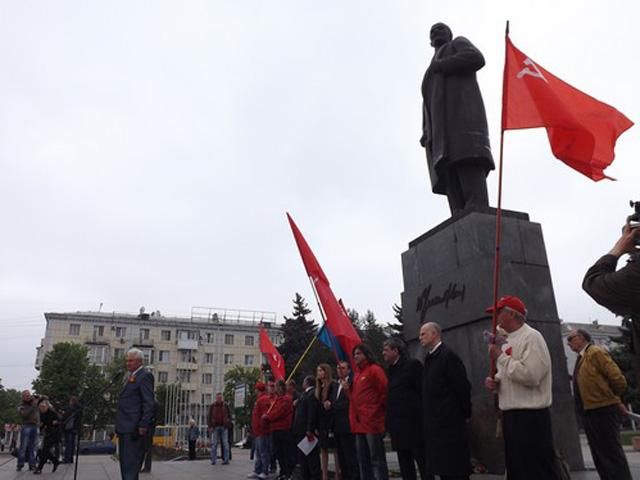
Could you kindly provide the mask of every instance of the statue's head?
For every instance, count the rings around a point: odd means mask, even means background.
[[[430,33],[431,47],[438,48],[442,45],[452,40],[452,31],[446,24],[442,23],[435,23],[431,28]]]

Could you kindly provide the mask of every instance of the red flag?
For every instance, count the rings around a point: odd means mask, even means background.
[[[266,355],[269,364],[276,380],[285,379],[285,364],[282,356],[272,343],[265,329],[261,325],[260,329],[259,340],[259,347],[261,352]]]
[[[337,340],[351,361],[353,348],[362,342],[359,336],[341,303],[339,303],[331,289],[329,282],[312,251],[291,217],[287,212],[287,216],[295,239],[308,275],[312,281],[325,314],[326,326]]]
[[[503,91],[502,130],[542,127],[546,128],[552,151],[556,158],[595,181],[608,177],[602,171],[611,164],[614,158],[614,149],[617,138],[634,124],[628,118],[614,108],[591,97],[559,79],[534,62],[525,54],[516,48],[507,35]]]

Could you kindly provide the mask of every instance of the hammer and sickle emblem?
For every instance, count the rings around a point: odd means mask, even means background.
[[[530,58],[526,58],[523,63],[526,65],[517,75],[517,79],[522,79],[525,75],[529,75],[543,80],[548,83],[540,71],[537,66]],[[529,68],[530,65],[533,69],[533,70]]]

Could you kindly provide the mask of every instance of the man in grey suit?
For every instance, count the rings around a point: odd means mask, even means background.
[[[150,371],[143,367],[143,352],[134,348],[128,351],[126,357],[126,367],[128,372],[119,396],[116,417],[116,432],[119,438],[119,453],[122,480],[138,480],[138,474],[144,457],[144,438],[151,424],[154,408],[154,378]]]

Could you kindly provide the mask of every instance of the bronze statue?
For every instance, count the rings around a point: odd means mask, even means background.
[[[474,206],[488,206],[486,179],[489,171],[495,168],[491,154],[485,110],[475,73],[485,65],[483,54],[465,37],[453,38],[451,29],[443,23],[436,23],[431,27],[430,40],[435,52],[424,77],[421,89],[423,97],[423,134],[420,142],[426,151],[433,193],[446,194],[452,214]]]

